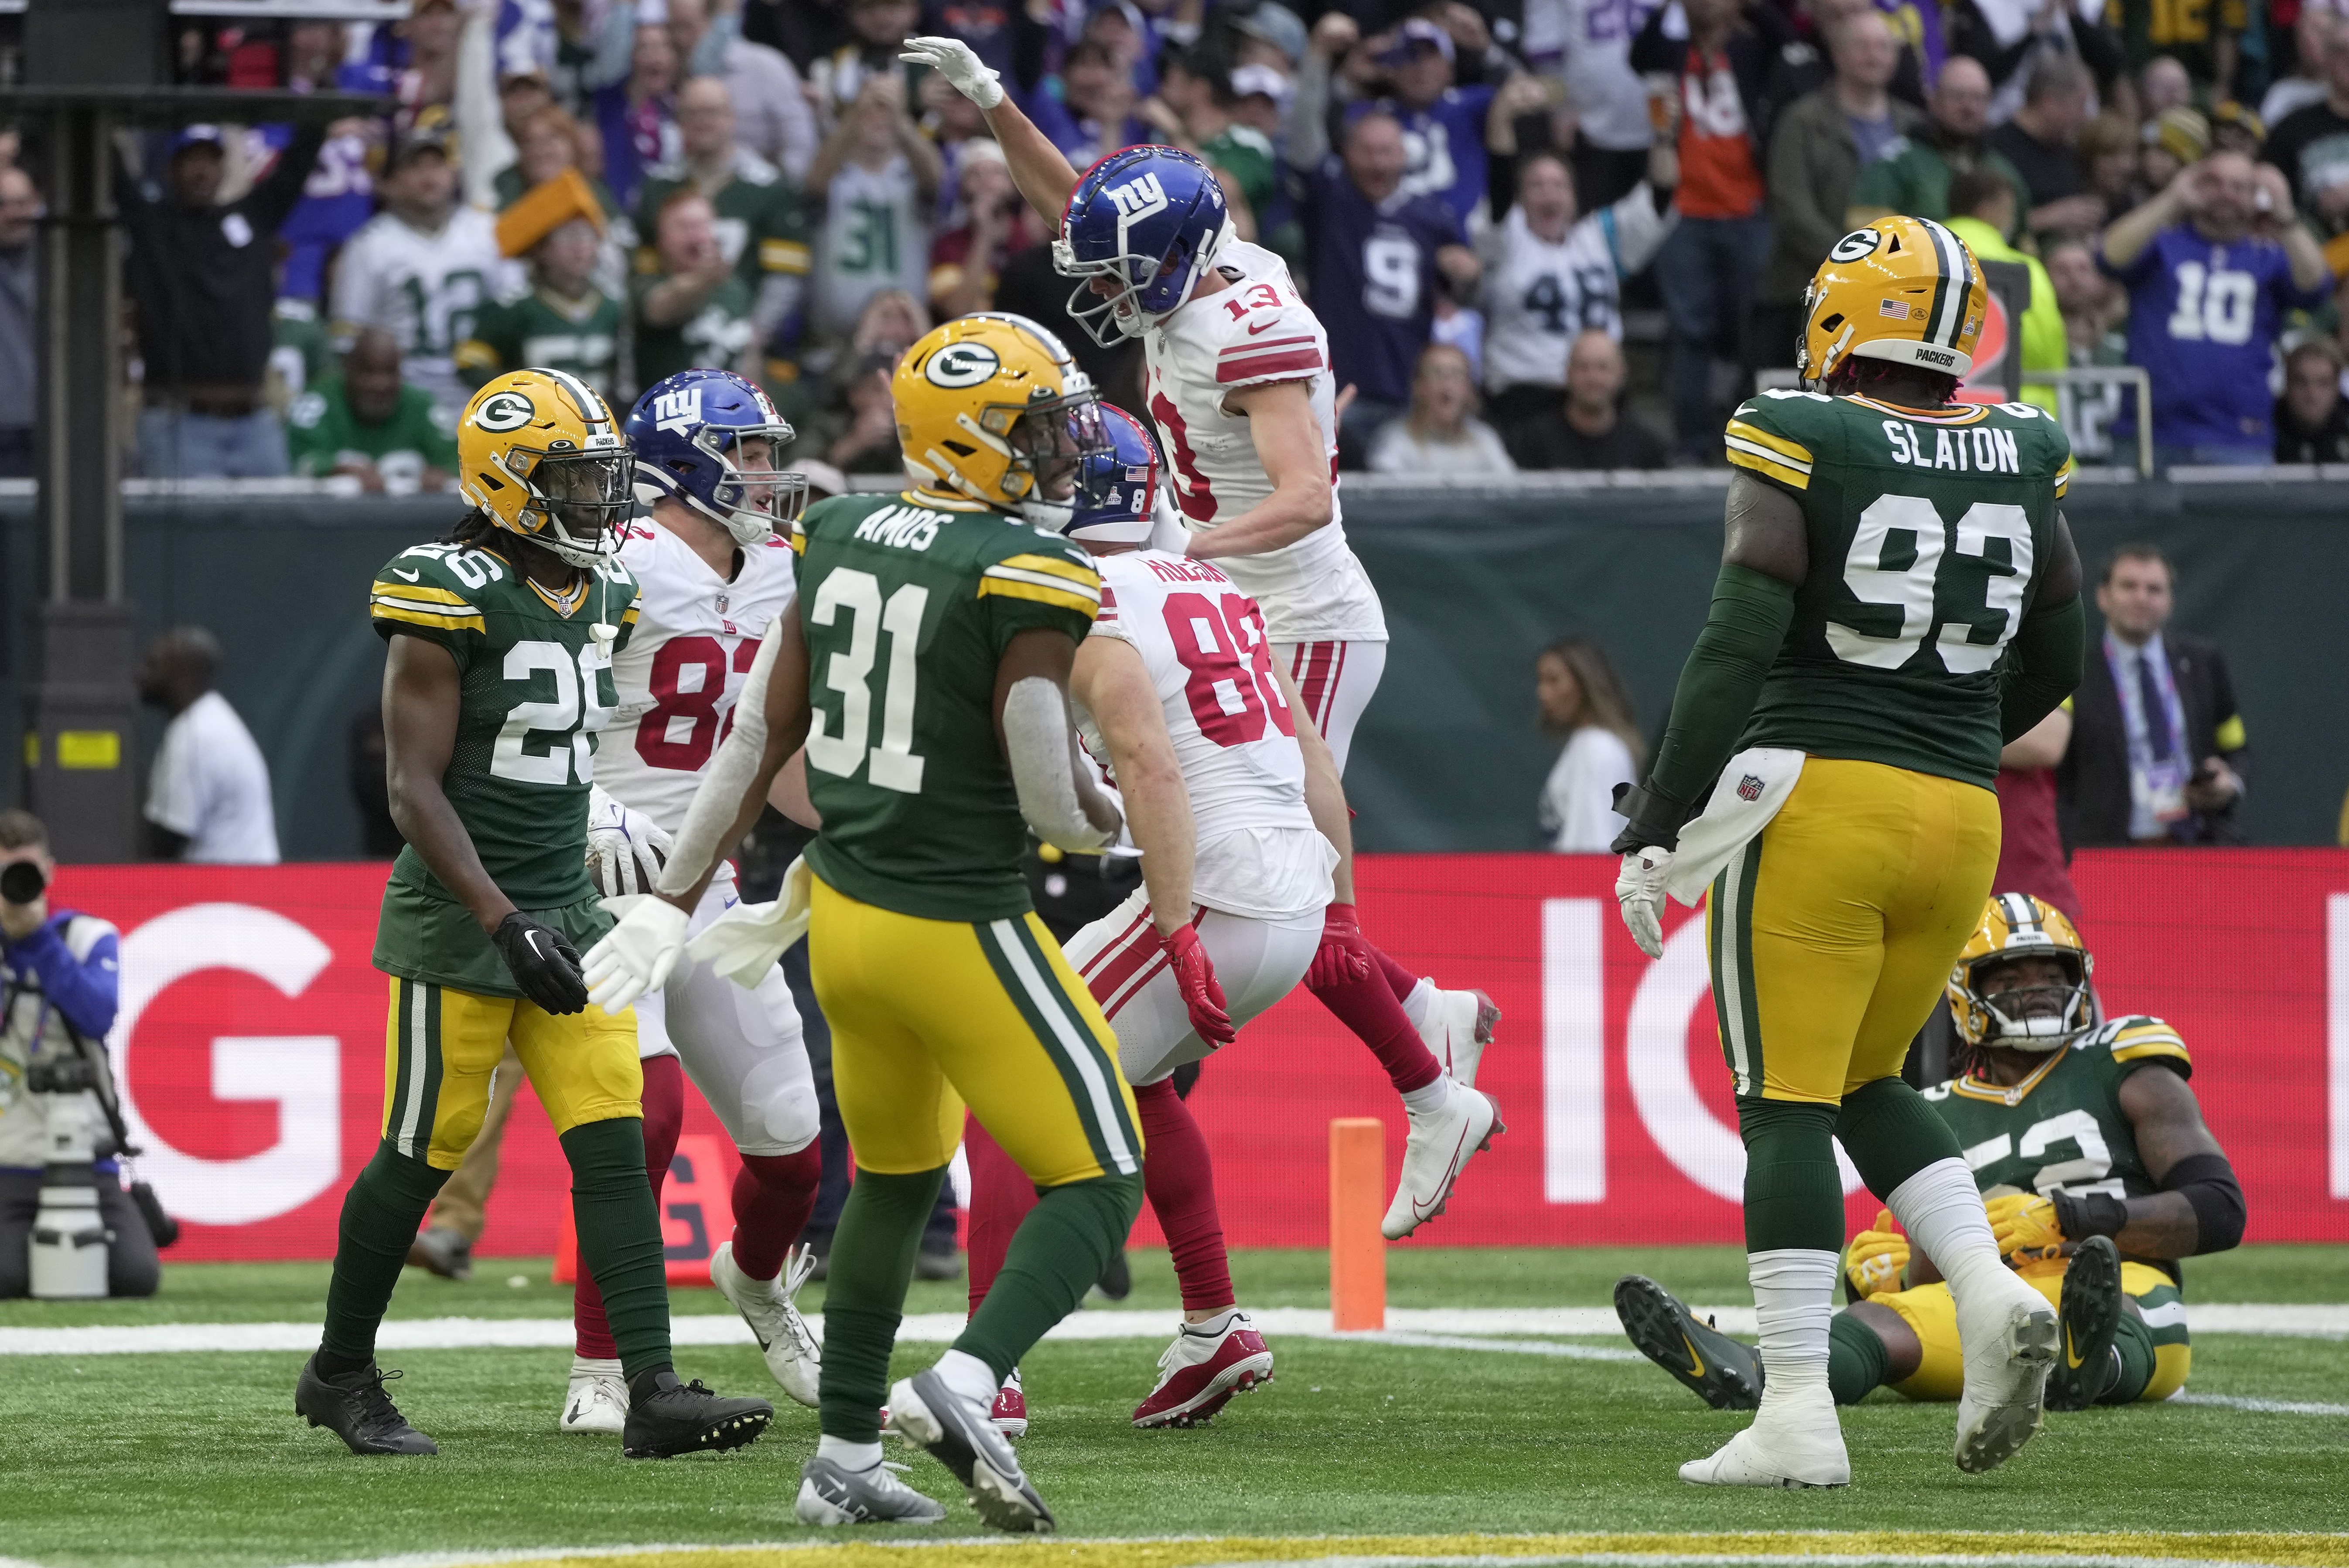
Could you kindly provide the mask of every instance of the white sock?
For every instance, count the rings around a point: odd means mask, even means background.
[[[826,1434],[820,1436],[818,1457],[830,1460],[851,1471],[861,1471],[872,1469],[883,1461],[883,1446],[878,1440],[861,1443]]]
[[[574,1355],[571,1371],[573,1376],[594,1375],[619,1376],[621,1371],[621,1362],[616,1358],[592,1358]]]
[[[949,1348],[932,1369],[954,1392],[984,1407],[990,1407],[1002,1384],[985,1361],[967,1353]]]
[[[1437,989],[1429,978],[1422,977],[1401,1004],[1415,1028],[1424,1031],[1430,1009],[1437,994]]]
[[[1886,1202],[1919,1250],[1933,1260],[1961,1305],[1971,1290],[1982,1288],[1987,1280],[2013,1277],[2000,1255],[1981,1195],[1966,1165],[1959,1159],[1946,1157],[1916,1172],[1888,1196]]]
[[[1423,1115],[1440,1110],[1447,1104],[1452,1089],[1452,1080],[1447,1075],[1440,1074],[1434,1079],[1421,1088],[1402,1093],[1402,1099],[1408,1111]]]
[[[1232,1317],[1240,1310],[1234,1305],[1221,1310],[1209,1318],[1196,1324],[1185,1323],[1181,1328],[1181,1333],[1204,1337],[1219,1337],[1228,1329]]]
[[[1827,1398],[1829,1335],[1838,1258],[1837,1253],[1806,1249],[1775,1249],[1748,1253],[1749,1275],[1755,1302],[1762,1358],[1767,1374],[1764,1404],[1781,1393],[1787,1398]]]

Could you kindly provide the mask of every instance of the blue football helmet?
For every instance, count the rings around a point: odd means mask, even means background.
[[[1190,153],[1164,146],[1146,145],[1120,150],[1097,161],[1082,175],[1070,197],[1053,248],[1055,268],[1063,276],[1085,280],[1071,295],[1067,308],[1097,344],[1109,347],[1121,336],[1138,336],[1157,318],[1183,305],[1233,232],[1222,188],[1210,168]],[[1106,296],[1093,291],[1093,281],[1106,275],[1119,286]]]
[[[1151,535],[1161,472],[1158,452],[1151,434],[1123,409],[1104,403],[1098,407],[1102,432],[1109,439],[1109,449],[1084,457],[1078,476],[1079,504],[1062,531],[1071,539],[1102,543],[1145,543]]]
[[[795,435],[760,387],[723,370],[697,367],[674,374],[645,391],[627,418],[623,429],[634,448],[639,499],[647,503],[666,494],[727,529],[744,547],[758,543],[795,519],[806,504],[806,476],[773,470],[776,455]],[[745,470],[738,459],[742,440],[763,437],[771,448],[762,468]]]

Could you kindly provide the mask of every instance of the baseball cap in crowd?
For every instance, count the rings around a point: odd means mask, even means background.
[[[1265,96],[1284,111],[1294,97],[1294,89],[1288,77],[1274,67],[1261,64],[1249,64],[1234,68],[1229,77],[1234,98],[1244,98],[1253,96]]]
[[[1393,42],[1381,57],[1381,63],[1398,63],[1409,57],[1414,49],[1422,47],[1433,48],[1448,62],[1454,60],[1454,46],[1450,35],[1437,24],[1424,17],[1411,17],[1397,29]]]
[[[2255,110],[2232,99],[2216,105],[2210,115],[2211,136],[2214,143],[2221,149],[2256,154],[2267,135],[2262,119]]]
[[[1294,64],[1302,60],[1308,46],[1308,32],[1304,23],[1294,11],[1275,0],[1264,0],[1253,11],[1236,19],[1234,25],[1241,34],[1278,47]]]
[[[456,139],[450,129],[444,124],[436,121],[419,125],[393,141],[387,157],[386,172],[397,170],[418,156],[427,153],[436,153],[453,163],[457,160]]]
[[[174,157],[186,149],[197,146],[209,146],[217,151],[225,151],[225,136],[219,125],[198,123],[183,127],[171,137],[168,149],[168,157]]]
[[[2145,125],[2140,133],[2145,144],[2158,146],[2183,163],[2197,162],[2209,152],[2211,139],[2209,123],[2200,112],[2184,106],[2175,106]]]

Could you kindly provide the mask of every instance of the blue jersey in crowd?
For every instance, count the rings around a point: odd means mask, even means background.
[[[1413,109],[1393,99],[1379,102],[1377,111],[1395,118],[1402,130],[1408,162],[1402,188],[1410,193],[1435,195],[1464,223],[1488,188],[1488,168],[1485,136],[1485,119],[1495,90],[1489,86],[1447,88],[1437,101],[1423,109]]]
[[[2127,332],[2128,362],[2146,368],[2151,378],[2155,442],[2162,447],[2272,449],[2273,348],[2282,311],[2322,304],[2325,290],[2303,291],[2294,284],[2285,249],[2274,241],[2251,239],[2220,244],[2202,238],[2189,224],[2163,230],[2127,269],[2099,263],[2130,289],[2131,305]],[[2116,422],[2116,434],[2135,432],[2133,417]]]
[[[1467,242],[1462,220],[1442,200],[1402,189],[1376,205],[1353,184],[1334,155],[1327,158],[1309,181],[1304,222],[1309,240],[1312,304],[1330,336],[1333,373],[1340,387],[1353,383],[1361,397],[1399,403],[1407,401],[1417,356],[1431,336],[1434,304],[1442,281],[1434,262],[1440,246]]]

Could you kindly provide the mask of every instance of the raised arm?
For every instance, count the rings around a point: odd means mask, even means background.
[[[1023,197],[1048,223],[1057,226],[1080,176],[1061,151],[1006,94],[996,71],[983,64],[966,43],[952,37],[919,36],[907,39],[902,59],[938,70],[957,90],[980,108]]]

